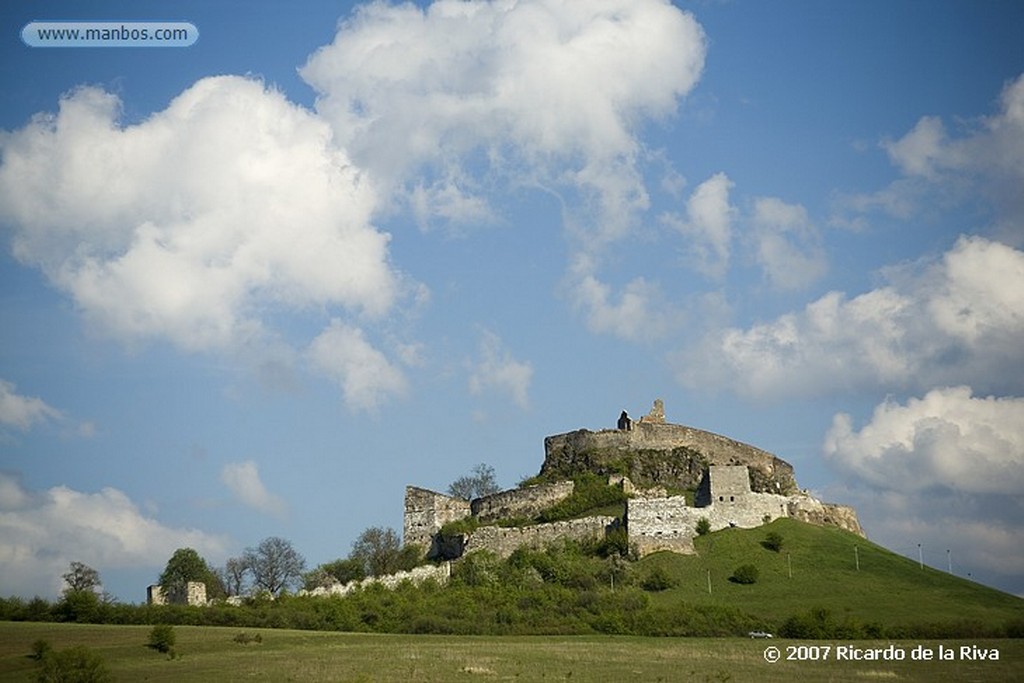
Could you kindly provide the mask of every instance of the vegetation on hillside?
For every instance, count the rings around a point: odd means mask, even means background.
[[[454,563],[450,585],[404,583],[394,591],[371,585],[343,597],[301,597],[284,593],[278,598],[250,597],[239,607],[221,604],[207,607],[124,605],[100,601],[89,612],[74,612],[44,600],[0,599],[0,620],[73,621],[118,624],[183,624],[403,633],[505,634],[572,634],[605,633],[640,635],[711,636],[743,635],[754,629],[789,634],[795,637],[893,638],[928,637],[1024,637],[1024,600],[927,568],[844,531],[779,519],[767,529],[785,537],[784,549],[777,553],[762,546],[765,529],[728,529],[696,538],[697,556],[660,553],[633,562],[605,543],[566,543],[543,550],[522,548],[505,561],[483,551]],[[758,569],[757,583],[744,585],[728,581],[736,568],[746,563]],[[860,569],[855,568],[854,545],[858,547]]]

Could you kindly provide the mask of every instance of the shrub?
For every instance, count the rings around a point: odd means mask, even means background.
[[[33,659],[37,661],[42,661],[47,656],[51,654],[53,650],[52,646],[47,640],[39,639],[32,644],[32,652],[30,656]]]
[[[770,532],[761,543],[762,546],[767,549],[779,553],[783,545],[783,539],[782,535],[776,532]]]
[[[641,587],[645,590],[651,592],[657,592],[669,589],[677,585],[677,582],[664,568],[656,566],[645,576],[641,583]]]
[[[711,533],[711,525],[709,519],[705,517],[701,517],[698,521],[696,525],[696,530],[697,534],[702,536]]]
[[[735,583],[748,585],[756,583],[758,578],[759,572],[756,566],[749,564],[745,564],[736,568],[729,580]]]
[[[46,654],[42,661],[42,667],[37,678],[38,683],[106,683],[113,681],[113,677],[107,666],[106,662],[100,654],[84,646],[76,646],[65,650]]]
[[[246,645],[252,642],[259,644],[262,643],[262,637],[259,633],[252,635],[245,632],[240,632],[232,639],[236,643]]]
[[[172,626],[167,624],[162,624],[153,627],[149,635],[148,647],[152,648],[162,653],[172,653],[176,640],[176,634]]]

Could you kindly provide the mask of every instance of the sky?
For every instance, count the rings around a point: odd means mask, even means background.
[[[311,567],[348,555],[357,535],[371,525],[400,529],[406,484],[441,490],[482,462],[509,488],[540,470],[546,434],[613,427],[621,409],[637,417],[663,398],[668,421],[714,431],[765,449],[793,464],[799,484],[822,499],[855,506],[869,538],[904,556],[1024,596],[1024,41],[1024,6],[1017,2],[545,0],[303,3],[301,11],[275,1],[78,2],[35,0],[0,5],[0,593],[55,598],[71,560],[99,570],[104,589],[123,602],[141,602],[176,548],[193,547],[215,567],[273,535],[289,540]],[[187,47],[29,47],[21,40],[24,26],[41,20],[187,21],[200,35]]]

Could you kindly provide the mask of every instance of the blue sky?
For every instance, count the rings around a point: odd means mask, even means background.
[[[1024,595],[1024,344],[1024,9],[1016,2],[706,2],[521,0],[406,4],[310,2],[299,13],[275,2],[4,3],[0,18],[0,594],[56,596],[70,560],[98,568],[106,589],[124,601],[140,602],[176,547],[194,547],[215,566],[272,534],[290,539],[311,566],[347,555],[358,533],[373,524],[400,528],[405,484],[441,489],[479,463],[490,463],[504,487],[538,471],[547,434],[612,426],[621,409],[640,415],[660,396],[670,421],[716,431],[774,452],[795,466],[799,483],[825,499],[855,505],[871,539],[942,568],[987,584]],[[53,20],[187,20],[201,36],[186,48],[28,48],[18,37],[28,21]]]

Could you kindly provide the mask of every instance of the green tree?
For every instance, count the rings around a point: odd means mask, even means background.
[[[349,559],[357,561],[366,576],[378,576],[392,574],[398,571],[411,569],[419,563],[423,553],[419,546],[402,546],[396,532],[392,528],[370,527],[363,531],[353,544]]]
[[[235,596],[243,594],[246,584],[246,579],[250,571],[248,566],[244,557],[238,557],[234,558],[229,558],[220,573],[221,580],[223,583],[226,594],[231,596]]]
[[[696,530],[697,534],[702,536],[711,533],[711,525],[709,519],[705,517],[701,517],[698,521],[696,525]]]
[[[171,557],[159,579],[159,584],[165,595],[184,594],[188,582],[202,582],[206,587],[208,598],[225,596],[225,591],[220,579],[196,550],[189,548],[178,548]]]
[[[448,491],[449,495],[469,500],[497,493],[500,489],[496,482],[494,468],[484,463],[480,463],[471,469],[471,474],[460,477],[450,484]]]
[[[81,562],[75,561],[70,563],[68,572],[62,575],[63,580],[67,585],[64,591],[93,591],[100,586],[101,583],[99,574],[96,570]]]
[[[305,559],[297,552],[289,541],[280,537],[267,537],[255,548],[247,548],[243,557],[253,577],[255,587],[276,596],[286,589],[300,583],[305,566]]]
[[[362,579],[366,576],[364,563],[358,559],[352,558],[346,559],[338,559],[332,562],[321,565],[321,568],[338,582],[343,584]]]

